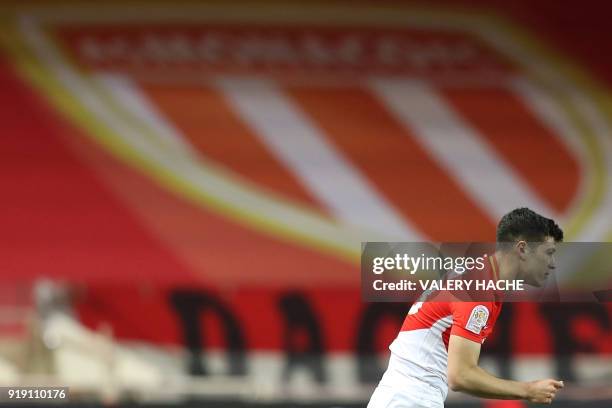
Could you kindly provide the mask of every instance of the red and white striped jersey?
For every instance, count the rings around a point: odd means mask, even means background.
[[[400,386],[402,381],[413,384],[418,382],[439,389],[445,399],[448,390],[447,381],[447,374],[448,346],[450,335],[457,335],[482,344],[492,331],[502,306],[502,302],[416,302],[410,310],[404,322],[398,335],[389,348],[392,352],[389,368],[381,380],[381,384]],[[492,272],[496,274],[497,266],[494,257],[490,257]]]

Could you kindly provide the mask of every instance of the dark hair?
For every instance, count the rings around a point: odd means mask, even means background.
[[[547,237],[551,237],[557,242],[563,241],[563,232],[554,220],[544,217],[527,208],[517,208],[502,217],[497,227],[496,237],[498,242],[514,242],[520,239],[530,242],[543,242]]]

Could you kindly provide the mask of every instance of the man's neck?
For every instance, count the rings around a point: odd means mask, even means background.
[[[494,254],[499,270],[499,276],[498,274],[500,280],[513,280],[517,277],[518,271],[518,265],[515,260],[508,254],[502,251],[498,250]]]

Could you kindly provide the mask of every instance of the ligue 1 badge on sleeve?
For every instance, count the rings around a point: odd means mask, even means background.
[[[483,305],[478,305],[473,308],[470,317],[466,325],[466,329],[476,334],[480,334],[482,330],[485,326],[487,322],[489,315],[489,310]]]

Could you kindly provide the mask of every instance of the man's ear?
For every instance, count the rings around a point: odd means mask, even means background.
[[[523,240],[519,240],[515,245],[514,248],[516,252],[521,260],[525,259],[528,250],[527,246],[527,242]]]

